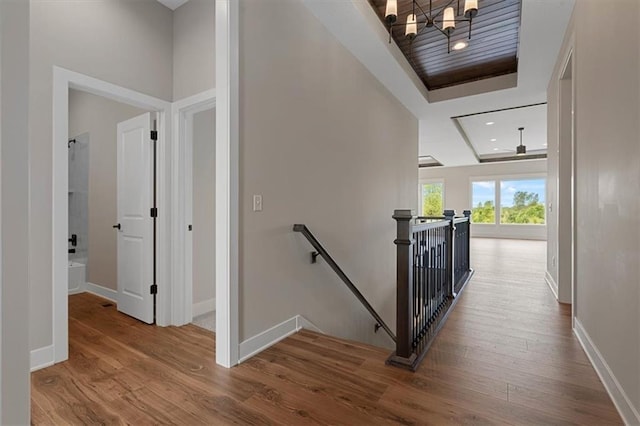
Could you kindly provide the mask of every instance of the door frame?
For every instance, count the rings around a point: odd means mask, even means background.
[[[192,220],[193,188],[191,176],[193,172],[193,142],[190,127],[193,117],[196,113],[208,110],[216,107],[216,92],[214,88],[172,103],[172,127],[174,144],[172,144],[172,192],[175,196],[172,205],[172,263],[173,267],[172,278],[174,285],[174,296],[172,306],[173,325],[182,325],[190,323],[193,319],[192,238],[189,238],[190,233],[187,229]],[[215,140],[211,142],[216,144]]]
[[[239,36],[239,0],[217,1],[215,7],[216,98],[216,206],[216,361],[219,365],[230,367],[238,364],[239,358],[239,224],[240,218],[239,195],[239,155],[240,131],[239,108],[240,99],[239,90],[239,53],[240,49]]]
[[[154,111],[158,113],[157,188],[158,223],[157,232],[157,277],[158,287],[164,290],[158,293],[156,300],[157,324],[161,326],[171,325],[172,319],[170,306],[172,298],[170,275],[170,215],[169,211],[170,189],[168,180],[169,160],[171,140],[167,135],[171,135],[171,103],[76,72],[53,66],[53,158],[52,181],[53,191],[52,206],[52,292],[53,362],[57,363],[68,359],[68,254],[67,250],[68,226],[68,154],[67,149],[69,106],[69,89],[75,89],[140,108]]]
[[[568,157],[558,158],[558,187],[556,193],[556,207],[558,211],[557,249],[558,291],[558,300],[562,303],[571,303],[571,309],[572,329],[576,328],[578,283],[577,279],[577,205],[576,122],[575,118],[576,102],[576,74],[575,44],[573,34],[568,41],[566,49],[562,54],[563,62],[558,74],[557,89],[558,109],[557,114],[558,130],[558,152],[569,153]],[[560,231],[560,221],[562,210],[560,206],[560,185],[569,186],[569,201],[564,207],[568,207],[569,212],[565,214],[570,224],[569,230],[566,234]],[[564,262],[563,267],[566,272],[561,279],[560,272],[560,261]],[[561,252],[560,247],[566,249]],[[566,292],[570,293],[567,299]],[[570,170],[565,170],[567,165]],[[566,107],[570,107],[568,112]],[[565,297],[560,297],[561,293]],[[563,286],[562,292],[560,286]]]

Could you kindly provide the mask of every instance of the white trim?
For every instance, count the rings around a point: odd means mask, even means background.
[[[216,89],[209,89],[199,93],[182,99],[177,101],[173,102],[174,112],[176,111],[190,108],[215,100],[216,94]],[[204,108],[201,110],[205,110],[209,108]]]
[[[321,333],[320,329],[308,320],[300,315],[297,315],[260,333],[242,342],[239,349],[239,363],[243,362],[298,331],[303,328]]]
[[[30,355],[30,371],[33,372],[50,366],[54,364],[54,348],[53,344],[48,346],[42,347],[37,349],[31,350]]]
[[[544,276],[545,281],[548,285],[553,293],[557,301],[558,299],[558,288],[557,284],[549,272],[550,271],[545,271],[545,278]]]
[[[216,361],[220,366],[229,367],[237,364],[239,359],[239,297],[238,293],[239,257],[238,251],[239,237],[239,58],[239,0],[216,1],[215,24],[216,38],[216,147],[216,247],[215,251],[216,263]]]
[[[118,291],[98,285],[93,283],[87,282],[86,285],[86,291],[90,293],[111,301],[117,304],[118,302]]]
[[[297,330],[304,329],[310,330],[319,333],[323,333],[317,326],[301,315],[296,316],[297,322]]]
[[[195,303],[193,303],[192,308],[192,318],[212,312],[214,312],[216,308],[216,298],[212,298],[206,300]]]
[[[605,360],[578,319],[576,317],[574,332],[588,357],[592,365],[599,377],[617,409],[625,424],[630,425],[640,424],[640,413],[629,398]]]
[[[144,109],[158,111],[158,121],[159,139],[157,156],[158,160],[157,202],[159,210],[158,223],[157,258],[158,258],[157,282],[159,289],[156,306],[157,324],[163,326],[171,324],[171,314],[169,303],[171,299],[170,276],[170,263],[167,246],[170,242],[168,191],[167,176],[169,168],[168,157],[171,140],[171,122],[170,117],[171,103],[85,75],[54,66],[53,71],[53,113],[52,216],[52,277],[53,285],[52,308],[53,345],[55,363],[68,359],[68,259],[67,246],[68,224],[68,152],[67,148],[69,108],[68,101],[68,90],[72,88]]]
[[[199,112],[214,108],[216,104],[216,92],[214,88],[172,103],[173,136],[171,192],[174,196],[172,206],[172,267],[173,297],[171,309],[172,313],[173,325],[183,325],[191,322],[193,317],[198,315],[192,312],[193,287],[192,276],[192,234],[187,231],[187,226],[193,223],[192,212],[193,202],[192,198],[193,142],[191,135],[193,115]]]
[[[418,188],[418,199],[419,201],[417,213],[418,217],[423,215],[423,195],[422,191],[423,189],[423,185],[428,184],[442,184],[442,203],[443,211],[439,213],[444,214],[444,209],[446,209],[445,200],[445,193],[446,187],[444,178],[420,178]]]

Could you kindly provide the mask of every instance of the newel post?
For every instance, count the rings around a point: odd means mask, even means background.
[[[413,242],[411,225],[412,215],[411,210],[395,210],[393,217],[397,223],[397,237],[394,242],[397,247],[397,313],[396,332],[397,336],[396,347],[396,353],[391,362],[404,363],[411,363],[410,358],[415,357],[412,346],[413,312],[413,259],[412,248]]]
[[[449,282],[447,286],[449,290],[449,296],[454,297],[456,296],[455,291],[455,275],[454,266],[455,246],[454,248],[455,240],[455,226],[454,222],[455,214],[455,210],[444,210],[443,216],[444,214],[445,220],[449,220],[449,232],[447,232],[447,275]]]

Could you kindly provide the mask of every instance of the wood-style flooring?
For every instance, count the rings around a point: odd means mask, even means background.
[[[472,242],[472,265],[477,271],[416,374],[384,365],[389,351],[304,331],[292,336],[233,369],[218,368],[214,360],[214,334],[193,325],[162,328],[145,325],[117,312],[114,306],[103,307],[104,300],[88,294],[70,296],[69,321],[70,359],[66,362],[32,373],[32,424],[177,424],[181,425],[254,424],[333,424],[356,425],[402,424],[521,424],[532,425],[565,424],[598,425],[623,423],[570,328],[570,307],[557,304],[544,281],[545,242],[477,239]]]

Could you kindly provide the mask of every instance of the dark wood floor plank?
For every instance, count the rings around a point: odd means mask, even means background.
[[[146,425],[169,424],[190,425],[263,424],[312,425],[370,425],[401,424],[432,425],[573,424],[606,425],[623,423],[571,330],[571,307],[558,304],[544,281],[545,242],[473,239],[471,260],[476,272],[418,370],[414,373],[385,365],[389,350],[304,330],[284,340],[231,370],[219,367],[215,362],[215,334],[196,326],[170,327],[149,326],[118,312],[114,304],[88,293],[69,297],[69,361],[32,373],[32,425],[115,424]]]

